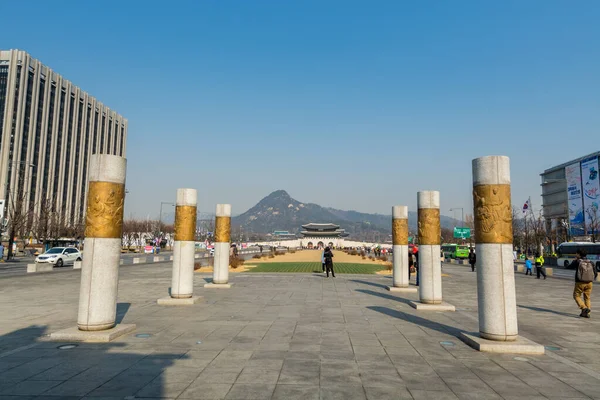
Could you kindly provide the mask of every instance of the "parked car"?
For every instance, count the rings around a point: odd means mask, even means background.
[[[67,264],[72,264],[76,261],[82,261],[82,255],[80,251],[75,248],[67,247],[55,247],[50,249],[44,253],[35,258],[35,263],[48,263],[52,264],[57,267],[61,267]]]

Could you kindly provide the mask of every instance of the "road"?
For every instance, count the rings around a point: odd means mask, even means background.
[[[0,263],[0,278],[4,277],[22,275],[27,274],[27,264],[34,263],[35,257],[18,257],[16,261]],[[122,265],[134,265],[133,260],[134,258],[138,258],[141,260],[136,264],[141,264],[152,263],[155,256],[163,257],[167,261],[172,254],[172,251],[164,251],[159,254],[126,253],[121,255]],[[200,262],[203,265],[207,265],[213,258],[206,252],[197,252],[198,257],[196,262]],[[239,256],[245,260],[250,259],[258,250],[258,248],[255,249],[252,248],[240,251]],[[69,265],[64,267],[61,270],[70,270],[73,268]],[[60,271],[61,268],[55,268],[54,271]],[[278,251],[283,251],[283,249],[279,249]]]

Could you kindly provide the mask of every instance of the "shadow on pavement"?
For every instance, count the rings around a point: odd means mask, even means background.
[[[566,313],[549,309],[542,308],[529,306],[519,305],[517,307],[522,308],[534,311],[549,313],[551,313],[563,316],[580,319],[579,318],[579,316],[571,313]]]
[[[418,316],[409,314],[396,310],[385,307],[379,306],[368,306],[367,308],[371,310],[376,311],[389,316],[427,328],[437,331],[444,334],[449,334],[457,337],[462,330],[448,325],[443,324],[433,321],[422,318]]]
[[[131,305],[131,303],[118,303],[116,309],[116,323],[119,324],[121,323],[124,317],[128,311]]]
[[[140,339],[124,336],[126,342],[106,343],[69,343],[40,340],[47,332],[47,326],[33,325],[0,336],[0,398],[31,399],[77,399],[87,396],[113,398],[132,398],[137,397],[158,398],[177,398],[197,376],[191,376],[188,383],[166,382],[164,372],[168,368],[180,360],[187,358],[184,351],[174,354],[154,352],[156,345],[146,339]],[[122,303],[121,310],[130,308],[128,303]]]
[[[389,300],[393,300],[396,301],[401,302],[408,305],[410,304],[410,300],[403,298],[394,296],[389,294],[377,292],[370,290],[360,289],[355,290],[359,292],[372,295]]]
[[[351,282],[359,283],[376,287],[380,288],[387,289],[387,286],[382,284],[366,281],[354,279],[355,280],[351,280]]]

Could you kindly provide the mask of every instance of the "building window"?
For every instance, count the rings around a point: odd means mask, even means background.
[[[41,79],[39,84],[38,99],[38,103],[36,115],[36,125],[34,147],[32,164],[33,164],[31,175],[30,194],[30,210],[33,209],[36,194],[38,170],[40,170],[39,161],[39,151],[41,143],[43,123],[43,114],[45,91],[45,80]]]
[[[0,148],[1,150],[3,126],[5,111],[6,102],[6,98],[8,79],[8,65],[0,65]]]
[[[73,124],[75,112],[75,98],[72,94],[70,97],[69,109],[68,124],[66,146],[65,151],[66,155],[65,159],[63,175],[63,188],[61,202],[62,200],[62,206],[63,212],[66,211],[68,188],[69,178],[68,180],[71,164],[71,148],[72,140]]]
[[[93,132],[92,154],[96,154],[97,152],[97,139],[98,133],[99,115],[98,110],[96,110],[95,113],[94,134]]]
[[[8,177],[7,181],[5,198],[7,198],[10,193],[11,177],[12,177],[14,142],[16,133],[17,115],[18,109],[20,88],[21,78],[21,72],[22,66],[18,65],[14,98],[14,105],[12,114],[11,118],[12,124],[10,140],[9,146],[8,167]]]
[[[117,142],[119,124],[116,122],[115,121],[115,126],[113,144],[113,149],[112,153],[113,155],[117,155],[117,150],[118,140]]]
[[[106,118],[103,114],[102,118],[102,122],[100,136],[100,147],[98,153],[103,154],[105,153],[104,149],[105,133],[105,126]]]
[[[84,213],[85,196],[87,181],[87,167],[89,148],[90,137],[91,115],[91,107],[92,106],[88,105],[86,113],[86,131],[84,139],[83,152],[82,174],[81,185],[81,196],[79,208],[79,217],[80,221],[83,217]]]
[[[44,178],[42,184],[42,195],[47,196],[48,185],[51,153],[52,138],[53,124],[55,105],[56,95],[56,85],[53,83],[50,88],[50,97],[48,107],[48,120],[46,134],[46,144],[45,153],[44,168],[43,172]]]
[[[109,118],[108,125],[108,132],[106,149],[105,153],[108,154],[110,154],[110,148],[112,137],[112,133],[113,123],[112,118]]]
[[[64,120],[65,102],[66,92],[63,88],[60,95],[60,103],[58,124],[57,141],[55,152],[54,176],[53,183],[53,202],[54,206],[56,205],[58,189],[59,174],[61,157],[62,146],[63,128]]]
[[[120,156],[123,156],[124,150],[123,152],[124,141],[124,137],[125,135],[124,130],[124,126],[121,127],[120,144]]]
[[[24,180],[25,175],[28,169],[27,160],[27,152],[29,140],[29,130],[31,118],[32,98],[33,91],[34,73],[29,71],[27,82],[27,88],[25,104],[25,111],[21,139],[21,148],[19,161],[18,165],[16,165],[19,178],[18,181],[18,196],[19,202],[23,195],[25,183]]]
[[[79,170],[79,164],[80,150],[81,140],[82,126],[83,120],[82,120],[84,105],[82,99],[79,103],[78,118],[76,138],[75,147],[75,153],[73,170],[71,201],[71,209],[70,216],[72,225],[75,217],[75,208],[77,189],[77,181]]]

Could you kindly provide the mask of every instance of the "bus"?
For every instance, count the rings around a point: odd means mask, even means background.
[[[557,262],[559,266],[563,266],[568,269],[570,265],[576,258],[576,253],[579,248],[587,252],[587,258],[593,262],[594,262],[596,268],[600,273],[600,243],[580,242],[566,242],[559,245],[557,249],[557,253],[558,257]]]
[[[449,244],[442,244],[441,248],[442,254],[444,258],[457,259],[464,259],[468,258],[469,252],[469,246],[465,245]]]

